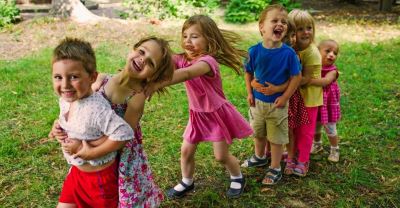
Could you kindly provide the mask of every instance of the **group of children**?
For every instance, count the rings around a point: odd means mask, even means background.
[[[231,32],[219,29],[210,17],[203,15],[195,15],[186,20],[182,28],[181,45],[184,53],[173,55],[167,41],[156,37],[148,37],[139,41],[128,55],[124,69],[114,75],[97,74],[95,54],[89,43],[78,39],[66,38],[56,48],[53,53],[52,65],[53,89],[59,97],[60,113],[49,135],[57,139],[61,145],[65,157],[71,168],[65,179],[57,207],[157,207],[163,199],[163,194],[154,181],[142,144],[142,136],[139,122],[144,110],[146,98],[154,92],[163,93],[167,86],[184,82],[189,102],[189,120],[183,136],[181,151],[181,181],[167,191],[168,198],[181,198],[194,189],[195,153],[199,142],[212,141],[215,159],[226,167],[230,175],[230,182],[226,195],[231,198],[237,198],[243,193],[246,181],[237,158],[228,151],[234,138],[240,139],[255,135],[255,154],[243,162],[242,167],[267,166],[269,156],[271,161],[262,184],[276,184],[282,178],[281,160],[286,144],[287,156],[284,173],[305,176],[308,170],[310,153],[322,151],[321,132],[323,126],[332,145],[329,160],[337,162],[339,158],[336,122],[340,118],[339,93],[337,82],[338,72],[334,64],[338,51],[338,44],[332,40],[322,41],[318,48],[314,45],[315,27],[312,17],[306,11],[294,10],[288,14],[285,8],[279,5],[270,5],[260,14],[259,27],[262,41],[251,47],[248,52],[235,47],[239,37]],[[250,125],[226,98],[223,91],[219,64],[226,65],[240,75],[244,67],[250,120]]]

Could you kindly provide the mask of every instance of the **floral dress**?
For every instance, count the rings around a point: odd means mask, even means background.
[[[162,192],[155,183],[148,161],[147,157],[143,149],[142,142],[142,134],[140,125],[138,124],[134,129],[134,139],[130,140],[121,150],[119,156],[120,159],[119,164],[119,176],[118,180],[119,188],[119,207],[142,207],[146,208],[151,207],[158,207],[164,197]],[[119,116],[123,118],[127,108],[127,102],[134,94],[126,98],[125,103],[121,104],[114,104],[109,101],[105,93],[105,86],[111,77],[107,76],[101,85],[99,91],[109,102],[112,108]]]

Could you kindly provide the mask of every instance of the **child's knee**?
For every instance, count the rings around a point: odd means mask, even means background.
[[[229,154],[225,155],[227,154],[223,154],[215,153],[214,156],[215,156],[215,160],[220,163],[224,164],[228,161],[229,157]]]

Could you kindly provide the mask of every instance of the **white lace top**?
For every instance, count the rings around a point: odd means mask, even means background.
[[[134,138],[134,133],[129,124],[128,124],[112,110],[110,105],[106,99],[99,93],[93,93],[93,94],[85,98],[77,100],[74,108],[70,112],[70,107],[71,103],[64,101],[61,97],[59,101],[60,107],[59,124],[66,131],[68,138],[72,138],[82,140],[91,141],[95,140],[104,135],[108,135],[110,140],[119,141],[126,141]],[[85,161],[80,158],[72,158],[72,156],[64,152],[64,156],[69,164],[76,165],[81,165],[87,162],[94,166],[102,165],[110,161],[116,157],[117,152],[115,151],[97,159]],[[68,119],[70,120],[67,121],[68,114],[71,114]]]

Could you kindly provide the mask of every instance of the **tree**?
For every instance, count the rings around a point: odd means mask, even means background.
[[[54,15],[59,16],[66,18],[70,18],[75,21],[82,23],[95,23],[99,21],[108,18],[101,17],[96,15],[91,12],[84,6],[80,0],[52,0],[52,8],[50,12],[50,13]]]
[[[379,0],[379,10],[382,11],[391,11],[392,7],[392,5],[395,1],[393,3],[393,0]]]

